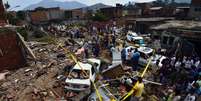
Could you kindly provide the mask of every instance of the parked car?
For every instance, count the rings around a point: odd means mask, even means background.
[[[126,37],[127,37],[127,40],[131,42],[135,42],[133,43],[136,44],[140,46],[145,46],[144,39],[143,37],[137,35],[137,33],[129,31]]]
[[[129,30],[126,37],[128,41],[133,41],[133,37],[137,37],[138,36],[137,33],[130,31]]]
[[[83,91],[87,89],[90,89],[91,87],[91,81],[94,82],[96,77],[96,73],[98,73],[100,68],[101,61],[99,59],[91,58],[92,59],[87,59],[87,61],[83,63],[84,62],[79,62],[79,64],[76,64],[69,73],[68,76],[65,81],[66,83],[66,84],[65,88],[69,90],[78,91]],[[85,74],[86,73],[88,74]]]

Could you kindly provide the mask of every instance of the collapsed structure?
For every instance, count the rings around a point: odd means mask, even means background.
[[[15,31],[8,28],[0,28],[0,62],[1,60],[0,67],[0,71],[7,69],[8,70],[16,69],[23,66],[26,62],[26,58],[25,51],[16,32]]]

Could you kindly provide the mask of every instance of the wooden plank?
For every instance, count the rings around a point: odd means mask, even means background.
[[[32,51],[27,45],[22,36],[18,33],[17,34],[19,38],[22,43],[22,44],[30,55],[35,61],[36,59],[36,57]]]

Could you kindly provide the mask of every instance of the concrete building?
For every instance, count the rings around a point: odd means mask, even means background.
[[[188,18],[188,14],[190,9],[190,7],[186,6],[188,7],[177,7],[176,10],[175,15],[176,19],[182,19],[180,20],[187,19]]]
[[[189,17],[194,19],[201,20],[201,0],[192,0],[191,3],[189,14]]]
[[[29,12],[28,16],[27,20],[28,19],[34,24],[41,24],[49,22],[47,21],[59,20],[63,20],[64,18],[64,10],[62,10],[58,7],[54,7],[56,8],[38,8],[34,10]]]
[[[47,9],[48,19],[51,20],[60,20],[64,19],[64,10],[62,10],[58,7],[54,7],[56,8],[49,8]]]
[[[64,13],[64,18],[67,19],[71,19],[72,17],[72,10],[65,10]]]
[[[45,23],[50,20],[48,18],[48,13],[44,10],[36,10],[38,11],[34,11],[30,12],[29,17],[30,15],[30,19],[33,24]]]
[[[75,9],[71,10],[68,10],[64,11],[65,19],[70,20],[80,20],[85,19],[85,13],[81,10],[83,9]]]
[[[125,8],[123,11],[123,16],[127,18],[131,18],[140,17],[142,14],[142,9],[138,7],[134,7],[130,8]]]
[[[150,8],[152,7],[151,3],[136,3],[135,5],[140,8],[142,9],[142,16],[145,17],[149,17],[150,15]]]
[[[201,21],[195,21],[181,20],[183,21],[176,20],[172,20],[170,21],[166,21],[165,23],[157,25],[155,25],[150,28],[150,32],[152,33],[153,37],[157,37],[161,40],[161,44],[162,48],[168,48],[166,49],[172,48],[176,48],[177,44],[179,41],[183,43],[185,40],[185,44],[191,44],[193,44],[188,46],[194,46],[195,49],[192,51],[196,51],[196,52],[200,57],[201,55],[200,51],[201,49],[200,45],[201,43]],[[188,51],[191,50],[191,52],[193,48],[186,48],[184,49]],[[186,42],[187,40],[187,43]],[[174,50],[173,51],[174,53]]]
[[[119,18],[123,16],[123,6],[118,4],[117,3],[116,7],[112,7],[102,8],[99,10],[106,16],[110,19],[112,19]]]
[[[72,10],[72,18],[77,20],[78,19],[84,19],[85,15],[83,11],[81,10],[83,9],[76,9]]]
[[[147,18],[130,18],[125,20],[125,24],[127,29],[130,30],[137,32],[137,33],[146,34],[150,33],[150,29],[149,31],[150,26],[151,26],[155,25],[160,24],[168,20],[171,20],[175,18],[172,17],[151,17]]]

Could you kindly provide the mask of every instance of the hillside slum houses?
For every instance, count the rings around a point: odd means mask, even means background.
[[[26,23],[22,26],[17,26],[6,23],[6,18],[0,16],[0,97],[0,101],[75,101],[200,101],[201,97],[201,67],[200,63],[201,23],[198,15],[192,16],[192,7],[197,7],[196,0],[192,0],[191,6],[187,7],[178,7],[166,5],[162,6],[153,6],[153,3],[137,3],[133,6],[125,6],[117,3],[116,7],[109,6],[95,9],[100,13],[109,17],[103,21],[94,21],[89,18],[90,13],[96,14],[96,11],[91,12],[83,11],[84,8],[69,10],[63,10],[59,8],[37,8],[31,11],[26,11]],[[5,15],[5,11],[0,8],[0,14]]]

